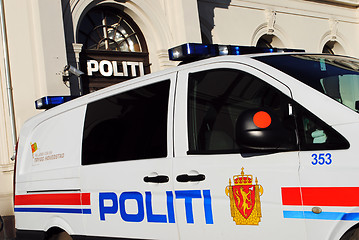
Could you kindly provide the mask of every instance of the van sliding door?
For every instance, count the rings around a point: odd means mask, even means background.
[[[173,201],[172,159],[173,155],[172,139],[173,103],[175,77],[174,73],[129,85],[112,92],[88,104],[84,128],[82,155],[82,189],[91,194],[92,214],[85,218],[86,233],[91,236],[115,237],[126,239],[178,239],[177,225],[175,219]]]

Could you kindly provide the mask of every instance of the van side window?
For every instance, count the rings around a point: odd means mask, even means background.
[[[90,103],[87,108],[84,126],[82,150],[82,164],[85,165],[130,160],[167,157],[167,124],[168,102],[170,81],[164,81],[149,85]]]
[[[349,143],[347,140],[331,127],[329,126],[309,111],[300,106],[296,106],[296,111],[298,127],[298,132],[301,150],[324,150],[345,149],[349,148]]]
[[[293,118],[292,121],[287,121],[290,117],[288,108],[289,98],[279,91],[255,76],[249,74],[235,69],[216,69],[189,74],[188,97],[188,125],[189,147],[188,154],[203,154],[220,153],[243,152],[244,147],[240,145],[236,134],[237,120],[241,114],[253,109],[267,109],[277,116],[280,122],[293,132],[293,138],[288,140],[293,146],[297,146],[294,132],[295,126]]]

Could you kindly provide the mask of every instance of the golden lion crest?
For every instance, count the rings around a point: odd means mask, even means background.
[[[263,189],[261,185],[258,185],[257,177],[255,180],[255,185],[252,184],[253,180],[253,175],[244,175],[244,168],[242,168],[241,175],[237,175],[233,176],[234,185],[231,185],[231,179],[229,179],[229,186],[227,186],[225,190],[226,194],[230,199],[230,203],[231,215],[238,226],[239,225],[258,225],[262,216],[261,212],[261,208],[260,197],[263,193]]]

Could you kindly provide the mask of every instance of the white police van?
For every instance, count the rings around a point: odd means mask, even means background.
[[[314,239],[358,239],[359,207],[359,60],[347,57],[299,52],[269,53],[283,50],[217,45],[184,44],[168,51],[172,60],[193,61],[171,69],[124,82],[84,96],[48,110],[27,121],[21,132],[18,145],[15,180],[15,214],[18,239]],[[45,107],[62,98],[43,98],[38,107]],[[237,55],[216,57],[195,61],[204,55],[208,57],[214,55]],[[238,55],[256,51],[266,52],[257,54]]]

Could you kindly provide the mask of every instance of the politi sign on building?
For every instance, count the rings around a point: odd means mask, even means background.
[[[98,51],[100,50],[86,50],[81,53],[80,61],[81,69],[85,74],[82,78],[82,82],[85,94],[111,85],[150,73],[150,66],[148,58],[148,53],[130,52]]]
[[[99,72],[103,77],[112,77],[110,76],[119,77],[132,77],[143,76],[144,74],[144,69],[143,62],[123,61],[114,61],[102,60],[99,62],[96,60],[87,60],[87,75],[89,76],[93,76],[95,72]],[[122,68],[121,72],[118,70]]]

